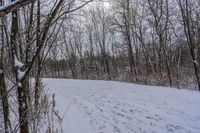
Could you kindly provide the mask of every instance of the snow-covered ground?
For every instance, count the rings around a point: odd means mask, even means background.
[[[159,87],[138,85],[134,84],[109,81],[93,81],[75,80],[53,79],[44,79],[44,85],[48,88],[50,92],[56,94],[56,104],[63,119],[62,128],[63,126],[64,133],[200,133],[200,93],[186,90],[179,90],[172,88]]]

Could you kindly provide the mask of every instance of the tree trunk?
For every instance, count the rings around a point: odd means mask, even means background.
[[[27,97],[27,93],[28,95],[27,89],[28,91],[27,85],[28,79],[24,79],[23,81],[18,83],[17,88],[18,100],[19,106],[18,110],[19,112],[19,116],[20,132],[23,133],[29,133],[28,120],[28,114]],[[17,11],[13,11],[12,14],[12,19],[11,36],[11,50],[13,66],[13,71],[15,75],[16,82],[17,82],[22,79],[19,78],[19,72],[23,72],[22,71],[20,66],[16,66],[16,63],[15,65],[16,60],[20,61],[19,60],[17,56],[17,43],[18,25],[18,16]]]

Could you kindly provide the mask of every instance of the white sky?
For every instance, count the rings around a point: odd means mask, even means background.
[[[109,4],[108,0],[101,1],[95,0],[87,6],[91,7],[89,6],[93,7],[91,6],[95,7],[96,6],[102,5],[106,8],[110,8],[110,2]]]

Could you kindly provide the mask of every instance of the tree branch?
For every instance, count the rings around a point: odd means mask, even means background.
[[[36,0],[16,0],[14,1],[9,3],[9,4],[2,6],[0,6],[0,17],[2,17],[13,11],[18,9]]]

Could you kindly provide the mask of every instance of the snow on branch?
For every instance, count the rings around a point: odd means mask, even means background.
[[[17,69],[18,74],[17,75],[19,80],[23,79],[26,73],[26,71],[21,71],[22,67],[24,66],[24,64],[18,60],[16,56],[14,56],[14,66],[17,67],[18,71]]]
[[[34,1],[35,0],[16,0],[12,2],[10,2],[10,3],[6,5],[0,6],[0,17],[2,17],[11,12],[20,8],[21,7],[22,7]]]
[[[26,71],[22,72],[24,71],[18,70],[18,78],[19,80],[23,79],[26,73]]]
[[[0,70],[0,74],[3,74],[3,70],[1,68]]]
[[[16,56],[15,55],[14,62],[14,66],[16,67],[21,68],[25,65],[23,63],[18,60]]]

